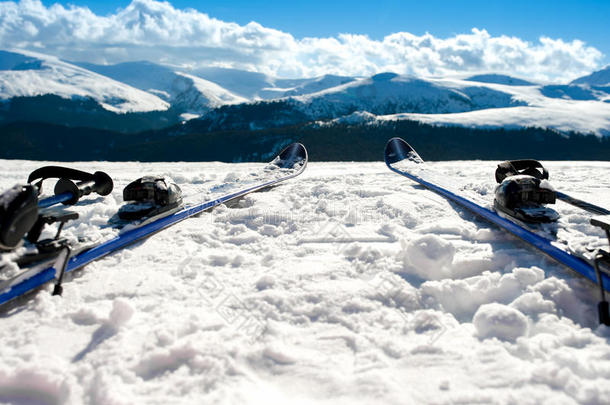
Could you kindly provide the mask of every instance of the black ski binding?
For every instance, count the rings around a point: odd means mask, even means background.
[[[548,172],[539,161],[531,160],[517,160],[515,161],[506,161],[499,164],[495,174],[496,180],[499,184],[495,191],[494,208],[520,220],[531,223],[548,223],[557,221],[559,216],[555,210],[548,208],[543,204],[555,204],[557,196],[555,191],[548,181]]]
[[[70,211],[61,211],[59,212],[46,212],[39,215],[38,219],[27,235],[27,240],[32,243],[37,243],[38,240],[45,224],[49,225],[58,222],[59,226],[54,240],[58,239],[61,232],[66,222],[77,219],[79,217],[78,213]],[[38,243],[42,243],[42,241]]]
[[[30,242],[35,244],[38,253],[31,253],[23,255],[15,261],[21,267],[56,258],[55,268],[59,270],[59,274],[52,295],[61,295],[63,291],[62,284],[64,274],[71,255],[71,248],[67,239],[60,237],[64,226],[66,222],[77,219],[79,216],[77,212],[65,211],[63,210],[58,212],[54,211],[46,212],[40,214],[36,222],[27,235],[26,239]],[[55,223],[59,223],[57,231],[53,238],[38,240],[45,225],[49,225]],[[61,253],[65,253],[64,257],[60,259]],[[61,262],[60,266],[57,265]]]
[[[130,221],[138,220],[149,217],[155,216],[182,205],[182,192],[178,185],[163,177],[145,176],[127,185],[123,191],[123,198],[126,203],[119,209],[118,213],[119,219]]]
[[[66,222],[77,219],[78,213],[67,211],[61,211],[57,212],[45,212],[40,214],[37,221],[27,235],[26,239],[37,247],[37,253],[27,253],[16,260],[16,263],[21,267],[29,265],[38,262],[51,259],[59,254],[64,249],[68,246],[68,242],[66,238],[61,238],[61,232]],[[57,232],[53,238],[38,240],[45,225],[49,225],[55,223],[59,223]]]
[[[610,327],[610,306],[605,297],[605,291],[603,283],[602,274],[603,273],[610,275],[610,253],[600,249],[597,253],[594,260],[594,265],[598,281],[600,288],[601,300],[598,305],[600,323]],[[605,232],[610,245],[610,216],[603,216],[591,218],[590,223],[594,226],[601,227]]]
[[[31,228],[36,223],[38,216],[38,189],[32,185],[17,185],[0,195],[0,251],[5,250],[11,250],[17,247],[21,242],[23,237]]]
[[[518,175],[527,175],[543,180],[549,180],[549,173],[539,161],[531,159],[524,159],[522,160],[518,160],[506,161],[498,164],[495,175],[497,183],[502,183],[503,180],[508,177]]]

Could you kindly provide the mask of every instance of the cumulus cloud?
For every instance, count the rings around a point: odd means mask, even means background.
[[[282,77],[311,77],[323,74],[370,75],[384,71],[425,76],[486,72],[503,73],[542,80],[565,81],[599,69],[603,54],[579,40],[566,41],[544,37],[533,43],[509,36],[492,36],[484,29],[474,29],[469,33],[447,38],[438,38],[430,34],[418,36],[405,32],[395,33],[377,41],[363,35],[341,34],[336,37],[295,39],[291,34],[266,27],[254,22],[244,25],[222,21],[192,9],[177,9],[169,3],[150,0],[135,0],[127,7],[107,16],[97,16],[86,7],[53,5],[47,8],[38,0],[0,3],[0,47],[7,49],[22,48],[55,55],[68,60],[107,63],[141,60],[192,67],[221,66],[256,71]]]

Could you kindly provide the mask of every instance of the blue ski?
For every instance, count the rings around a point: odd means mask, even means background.
[[[29,292],[57,278],[60,282],[63,274],[79,269],[92,262],[123,248],[192,216],[219,205],[259,190],[270,187],[301,174],[306,168],[308,157],[305,147],[298,143],[293,143],[287,147],[257,175],[250,179],[249,183],[241,189],[229,192],[213,200],[186,207],[171,214],[146,223],[141,226],[129,229],[108,240],[64,260],[62,269],[57,264],[38,269],[28,269],[11,279],[0,283],[0,306]]]
[[[480,203],[460,195],[441,185],[430,173],[426,173],[424,161],[410,145],[400,138],[393,138],[388,141],[385,151],[385,162],[389,169],[418,183],[430,190],[444,197],[519,238],[552,258],[558,262],[574,270],[591,281],[602,286],[602,300],[603,298],[603,289],[610,291],[610,275],[604,270],[598,271],[594,260],[588,261],[554,245],[550,239],[533,232],[487,208]],[[591,221],[593,225],[600,226],[608,231],[608,217]]]

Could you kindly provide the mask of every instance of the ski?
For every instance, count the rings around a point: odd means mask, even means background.
[[[442,180],[427,168],[424,161],[414,149],[406,142],[400,138],[393,138],[388,141],[385,150],[385,162],[389,169],[418,183],[428,189],[442,196],[517,237],[562,264],[574,270],[594,283],[599,284],[601,290],[602,300],[599,305],[601,323],[610,325],[610,316],[608,312],[608,304],[605,300],[604,289],[610,291],[610,275],[607,269],[610,262],[607,253],[600,250],[592,261],[575,255],[555,245],[553,241],[528,229],[523,225],[512,221],[485,207],[483,203],[474,200],[460,195],[449,187],[442,185]],[[591,224],[603,228],[610,239],[610,221],[605,217],[592,219]]]
[[[196,204],[185,206],[177,211],[173,210],[163,213],[160,217],[150,218],[131,224],[124,222],[120,225],[121,230],[116,236],[73,254],[71,246],[65,247],[63,256],[60,254],[53,264],[47,264],[27,269],[10,279],[0,283],[0,305],[5,304],[30,292],[55,279],[58,279],[54,293],[61,294],[61,283],[64,274],[81,268],[92,262],[165,229],[181,221],[222,204],[254,192],[271,187],[299,175],[305,170],[308,160],[308,155],[304,145],[297,143],[293,143],[287,147],[258,173],[253,175],[244,183],[223,187],[222,195],[210,200]]]

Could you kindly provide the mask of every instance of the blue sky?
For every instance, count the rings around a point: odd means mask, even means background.
[[[56,56],[64,60],[108,64],[142,60],[190,69],[212,66],[254,71],[285,78],[316,77],[326,74],[357,76],[368,76],[383,72],[392,72],[420,77],[466,77],[473,74],[496,73],[549,83],[565,83],[602,68],[610,62],[610,48],[607,16],[610,16],[610,1],[583,0],[578,2],[536,0],[488,1],[453,2],[433,0],[416,1],[377,0],[366,2],[336,0],[297,2],[270,0],[210,0],[206,2],[142,0],[125,1],[61,0],[61,7],[52,7],[54,0],[24,0],[18,1],[0,1],[0,49],[22,49]]]
[[[509,1],[487,0],[459,1],[421,0],[417,1],[377,0],[362,1],[356,0],[311,0],[298,2],[282,0],[217,0],[197,1],[171,0],[171,4],[177,8],[193,8],[219,19],[244,24],[255,21],[269,28],[275,28],[289,33],[298,38],[335,36],[340,33],[365,34],[376,40],[388,34],[403,31],[419,35],[428,32],[438,37],[446,37],[457,34],[470,32],[472,28],[486,29],[493,36],[503,35],[516,36],[532,42],[543,36],[567,40],[580,39],[604,53],[604,63],[610,63],[610,0],[515,0]],[[63,4],[72,4],[88,7],[97,14],[105,15],[127,6],[131,1],[105,0],[72,0],[57,2]],[[44,0],[42,4],[51,5],[57,1]]]

